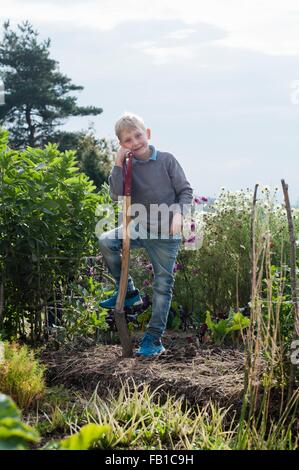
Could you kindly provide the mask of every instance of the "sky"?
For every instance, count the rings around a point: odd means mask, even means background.
[[[71,130],[85,129],[93,122],[98,137],[114,138],[114,122],[126,111],[140,115],[152,132],[151,142],[157,149],[173,153],[182,166],[195,192],[201,195],[216,197],[222,187],[232,190],[253,188],[256,182],[278,188],[283,177],[289,185],[291,202],[297,203],[299,198],[299,3],[295,0],[144,0],[0,0],[0,22],[10,19],[12,26],[28,19],[40,34],[40,39],[51,38],[51,56],[59,62],[60,70],[85,89],[78,94],[78,104],[103,107],[103,113],[97,117],[71,118],[64,127]]]

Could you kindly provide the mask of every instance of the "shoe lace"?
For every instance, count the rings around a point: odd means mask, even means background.
[[[144,336],[142,340],[142,346],[148,345],[153,343],[153,338],[149,336]]]

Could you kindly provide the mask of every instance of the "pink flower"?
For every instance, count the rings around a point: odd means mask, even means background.
[[[150,282],[148,280],[144,280],[143,285],[146,287],[150,285]]]
[[[193,199],[193,203],[196,204],[201,204],[201,202],[208,202],[208,198],[204,196],[200,196],[202,197],[194,197]]]
[[[153,269],[152,264],[150,263],[146,265],[146,269],[150,271],[154,270]]]

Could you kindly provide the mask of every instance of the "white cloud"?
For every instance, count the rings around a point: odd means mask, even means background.
[[[143,52],[154,59],[153,61],[155,65],[160,65],[175,61],[182,60],[182,61],[186,60],[190,60],[196,57],[195,53],[189,48],[185,47],[157,47],[153,46],[151,47],[143,47]]]
[[[171,33],[171,38],[181,39],[192,34],[192,24],[205,22],[227,31],[227,37],[218,40],[219,44],[230,47],[251,49],[270,54],[299,54],[299,30],[298,26],[299,6],[297,0],[226,0],[187,0],[183,2],[179,0],[132,0],[103,0],[99,1],[93,0],[86,1],[78,0],[71,3],[65,0],[58,1],[50,0],[36,2],[32,0],[27,1],[11,0],[5,5],[1,5],[1,18],[10,18],[16,21],[20,21],[27,18],[33,22],[66,22],[79,27],[85,26],[98,30],[109,30],[121,23],[132,21],[158,19],[166,20],[177,19],[185,21],[188,26],[184,30]]]
[[[170,151],[177,155],[195,188],[199,188],[201,193],[209,195],[223,185],[230,188],[253,187],[257,178],[268,184],[277,183],[283,174],[294,194],[293,200],[298,200],[298,150],[299,146],[298,127],[299,109],[296,98],[296,87],[299,76],[299,62],[297,57],[289,54],[299,54],[299,2],[288,0],[187,0],[125,0],[95,0],[84,2],[80,0],[1,0],[1,19],[11,18],[14,22],[28,19],[40,33],[41,38],[50,37],[52,41],[51,54],[61,63],[61,70],[85,88],[80,97],[80,105],[94,104],[104,108],[104,114],[92,118],[100,135],[113,135],[113,123],[123,110],[128,109],[143,116],[153,130],[153,143],[162,150]],[[74,118],[68,128],[79,129],[86,126],[86,118]]]
[[[186,28],[187,29],[183,29],[176,31],[175,31],[166,35],[166,38],[175,39],[184,39],[188,38],[194,33],[196,33],[196,29]]]

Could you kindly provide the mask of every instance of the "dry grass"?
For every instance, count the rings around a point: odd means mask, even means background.
[[[241,406],[243,391],[244,367],[244,352],[235,349],[215,348],[194,348],[191,358],[189,344],[178,350],[170,347],[167,354],[153,360],[136,358],[125,359],[121,358],[121,347],[116,345],[92,347],[81,351],[60,351],[44,353],[43,359],[47,364],[47,377],[50,384],[62,384],[92,392],[96,385],[101,396],[106,396],[109,389],[118,391],[126,380],[131,379],[138,385],[147,383],[151,389],[161,386],[161,392],[171,393],[188,401],[190,405],[205,404],[212,400],[223,406],[233,406],[238,410]]]

